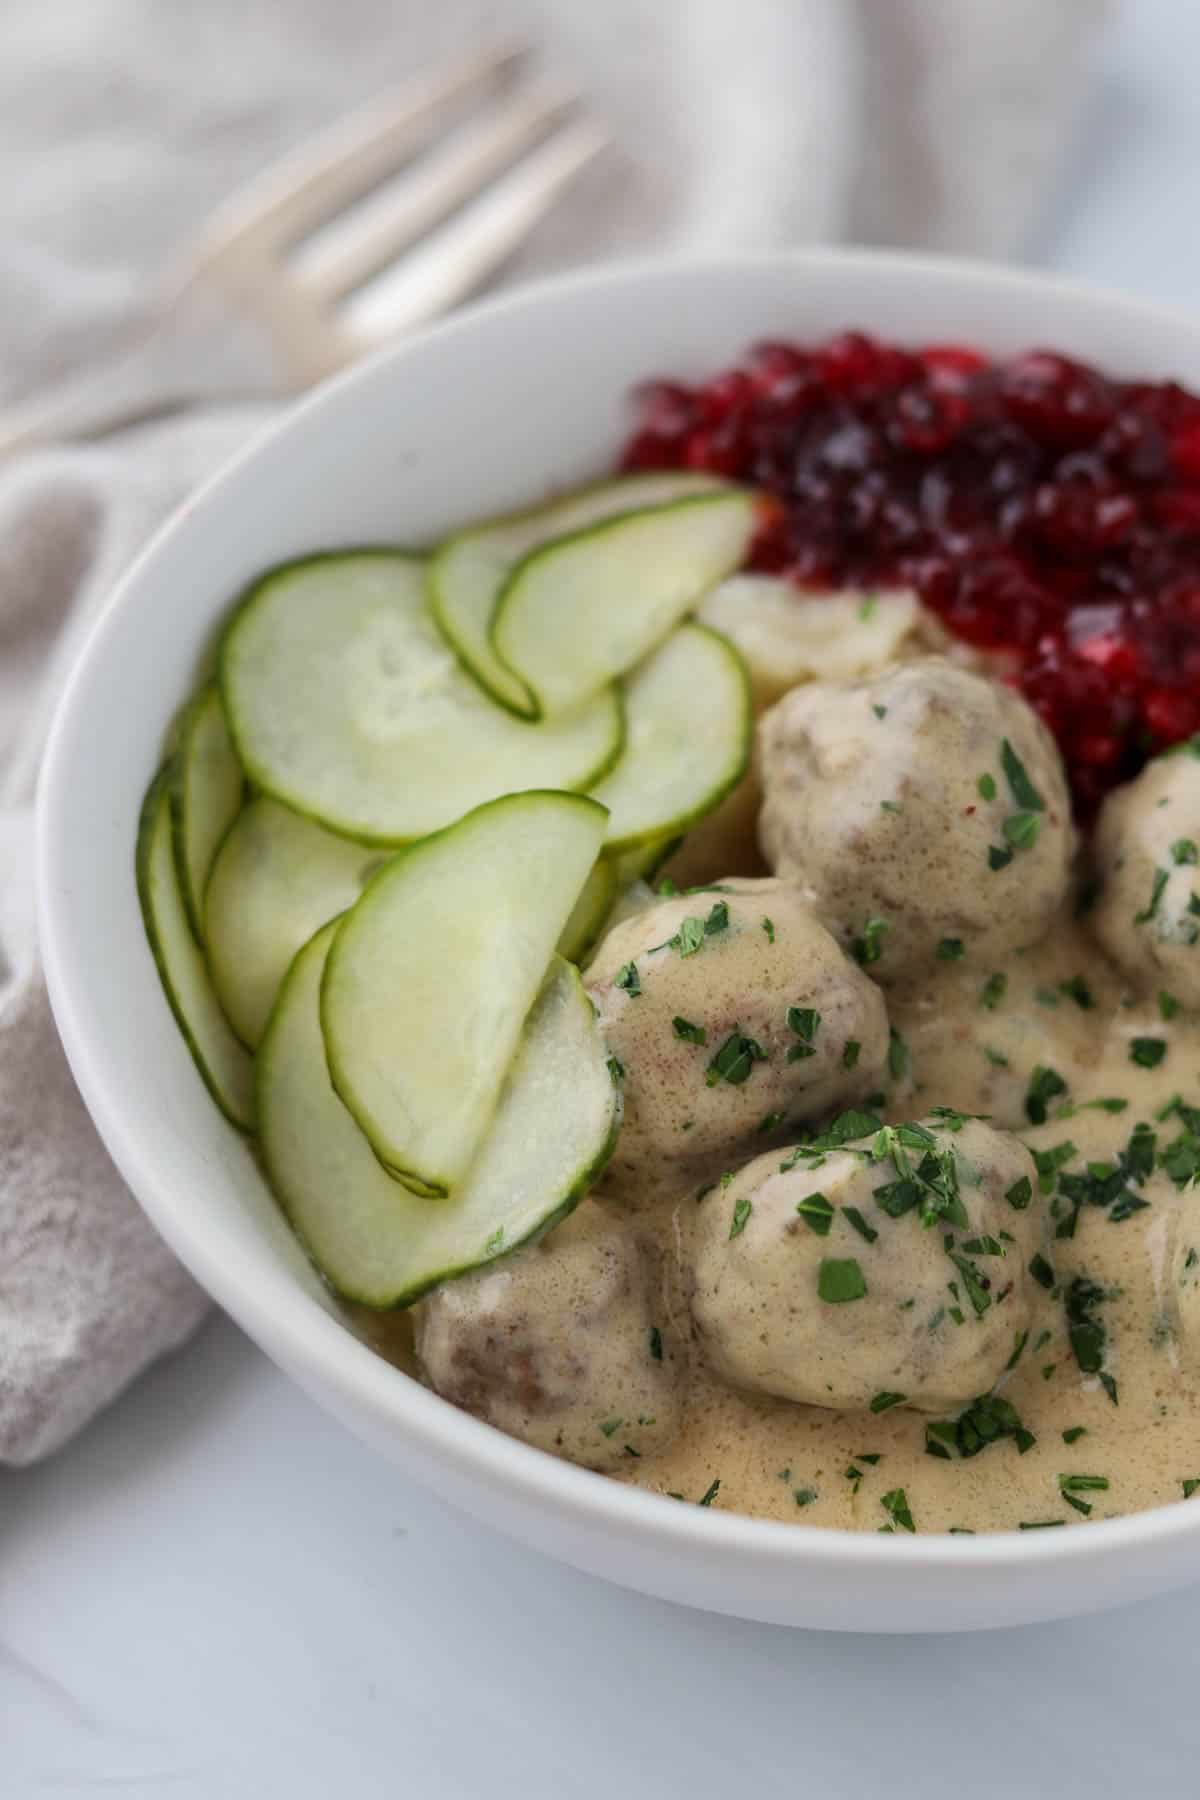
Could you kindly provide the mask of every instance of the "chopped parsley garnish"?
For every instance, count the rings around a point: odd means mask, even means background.
[[[1061,992],[1068,997],[1073,999],[1082,1010],[1089,1010],[1095,1007],[1095,1000],[1091,990],[1082,975],[1076,975],[1059,984]]]
[[[841,1148],[846,1144],[879,1133],[881,1120],[873,1114],[856,1109],[850,1109],[836,1117],[820,1134],[812,1139],[807,1149],[813,1151],[821,1151]]]
[[[1106,1477],[1087,1475],[1066,1475],[1060,1474],[1058,1478],[1059,1491],[1065,1501],[1075,1510],[1085,1516],[1089,1516],[1092,1511],[1092,1504],[1079,1498],[1080,1493],[1107,1490],[1110,1484]]]
[[[1039,1177],[1039,1189],[1044,1194],[1052,1194],[1058,1178],[1058,1171],[1078,1154],[1077,1148],[1073,1141],[1067,1140],[1062,1143],[1044,1150],[1031,1151]]]
[[[775,927],[773,922],[769,917],[764,916],[761,921],[761,927],[765,934],[769,943],[774,944],[776,937]]]
[[[841,1210],[849,1223],[869,1244],[876,1241],[879,1234],[866,1220],[860,1210],[853,1206],[843,1205]]]
[[[1005,837],[1014,848],[1024,850],[1032,848],[1036,842],[1040,831],[1041,821],[1038,815],[1032,812],[1019,812],[1008,817],[1003,821],[1001,829]]]
[[[1066,1444],[1071,1445],[1078,1441],[1082,1436],[1086,1434],[1086,1427],[1080,1426],[1076,1426],[1062,1430],[1062,1439]]]
[[[785,1114],[780,1111],[772,1111],[765,1115],[755,1129],[757,1134],[767,1134],[774,1131],[784,1122]]]
[[[1184,1498],[1191,1498],[1200,1488],[1200,1478],[1185,1478],[1181,1484]]]
[[[1130,1061],[1138,1066],[1150,1069],[1158,1067],[1165,1058],[1167,1047],[1165,1040],[1149,1037],[1139,1037],[1131,1040],[1129,1047]]]
[[[1097,1316],[1097,1308],[1109,1298],[1108,1290],[1087,1277],[1075,1276],[1064,1296],[1070,1346],[1081,1373],[1102,1375],[1106,1349],[1106,1329]],[[1101,1381],[1116,1405],[1115,1384],[1110,1376],[1107,1381]]]
[[[1006,1199],[1011,1207],[1019,1211],[1024,1210],[1030,1205],[1033,1195],[1032,1184],[1028,1176],[1022,1176],[1006,1190]]]
[[[611,1438],[624,1422],[622,1418],[618,1416],[603,1422],[599,1425],[600,1432],[608,1438]]]
[[[668,876],[664,876],[658,883],[656,891],[660,897],[676,897],[680,891],[674,880]]]
[[[695,1024],[679,1016],[675,1016],[672,1021],[674,1033],[677,1038],[701,1046],[706,1045],[707,1039],[706,1028]]]
[[[907,1396],[902,1393],[884,1390],[876,1393],[869,1402],[869,1410],[875,1414],[880,1414],[898,1405],[905,1403]]]
[[[858,1262],[855,1258],[839,1259],[823,1258],[819,1266],[817,1287],[820,1299],[826,1303],[837,1304],[859,1300],[867,1294],[867,1286]]]
[[[793,1497],[796,1505],[802,1508],[812,1504],[818,1497],[816,1490],[810,1487],[793,1489]]]
[[[1030,1332],[1026,1329],[1016,1333],[1014,1339],[1014,1347],[1005,1365],[1005,1373],[1015,1368],[1026,1346]]]
[[[1036,1441],[1035,1436],[1026,1429],[1015,1407],[1007,1400],[995,1393],[977,1397],[954,1421],[927,1421],[927,1454],[949,1457],[950,1451],[944,1446],[952,1446],[963,1459],[973,1458],[992,1444],[1011,1438],[1022,1456]],[[1008,1366],[1012,1367],[1024,1346],[1021,1341]],[[940,1452],[931,1448],[930,1437],[943,1446]]]
[[[980,994],[980,1005],[989,1010],[995,1010],[1007,991],[1008,979],[1006,974],[998,972],[989,976]]]
[[[719,1478],[715,1478],[698,1502],[698,1506],[705,1507],[711,1506],[719,1492],[721,1483]]]
[[[861,1050],[861,1043],[857,1040],[849,1039],[845,1044],[842,1056],[842,1067],[848,1071],[854,1069],[858,1062]]]
[[[950,1260],[959,1272],[968,1298],[976,1317],[981,1317],[992,1303],[990,1294],[987,1290],[987,1279],[980,1276],[978,1271],[965,1255],[950,1251]]]
[[[978,793],[982,799],[989,802],[995,799],[997,792],[997,786],[994,776],[986,772],[979,776],[976,784]]]
[[[727,930],[729,922],[727,902],[718,901],[712,907],[706,920],[693,916],[684,917],[679,929],[667,942],[654,948],[674,948],[682,958],[694,955],[700,950],[706,938]],[[713,891],[709,890],[690,890],[695,891]]]
[[[820,1192],[807,1196],[798,1203],[795,1209],[812,1231],[823,1238],[829,1234],[834,1214],[834,1208],[826,1196]]]
[[[625,1074],[624,1066],[616,1056],[610,1054],[605,1062],[614,1085],[619,1085],[624,1078]]]
[[[757,1041],[742,1034],[735,1028],[720,1047],[708,1065],[706,1073],[706,1086],[713,1087],[723,1081],[735,1086],[745,1084],[756,1062],[766,1060],[766,1053]]]
[[[1033,1256],[1028,1266],[1029,1272],[1035,1281],[1048,1291],[1054,1288],[1056,1278],[1052,1267],[1043,1255],[1039,1252]]]
[[[863,597],[858,608],[858,619],[863,622],[869,621],[877,609],[879,603],[877,594],[870,592]]]
[[[1025,1111],[1029,1121],[1037,1126],[1047,1120],[1049,1102],[1068,1091],[1067,1083],[1056,1070],[1039,1064],[1032,1073],[1025,1099]]]
[[[1184,865],[1196,865],[1200,860],[1200,852],[1195,841],[1188,838],[1179,838],[1171,846],[1171,853],[1173,861],[1177,866]]]
[[[816,1054],[815,1041],[821,1022],[821,1014],[813,1009],[792,1005],[787,1008],[786,1017],[787,1026],[800,1041],[788,1048],[786,1062],[791,1063],[809,1058]]]
[[[614,979],[614,985],[628,994],[630,998],[638,997],[642,992],[639,973],[635,961],[630,961],[623,965],[618,971]]]
[[[950,961],[960,960],[965,955],[965,948],[962,938],[946,937],[940,940],[937,946],[936,956],[939,960]]]
[[[1015,803],[1020,807],[1038,812],[1045,811],[1045,801],[1031,780],[1022,761],[1008,739],[1004,738],[1001,743],[1001,764]]]
[[[997,872],[1008,866],[1013,860],[1013,849],[1006,847],[998,847],[992,844],[988,849],[988,865],[990,870]]]
[[[872,710],[877,719],[881,720],[887,716],[888,709],[886,705],[876,703],[872,705]]]
[[[663,1348],[661,1330],[656,1326],[650,1328],[649,1337],[649,1353],[652,1360],[661,1362],[663,1358]]]
[[[1150,898],[1147,907],[1134,916],[1134,923],[1140,925],[1148,922],[1154,918],[1158,912],[1163,893],[1169,880],[1169,871],[1158,867],[1154,874]]]
[[[886,920],[878,917],[870,917],[864,925],[862,935],[854,940],[852,947],[852,954],[861,966],[866,966],[879,962],[883,951],[883,938],[889,928]]]
[[[901,806],[895,802],[890,800],[884,800],[880,802],[880,809],[894,815],[901,815],[903,810]]]
[[[881,1496],[881,1505],[896,1525],[912,1534],[916,1531],[914,1520],[903,1488],[897,1488]]]
[[[1066,1525],[1067,1521],[1061,1518],[1030,1521],[1018,1521],[1018,1529],[1022,1531],[1036,1530]]]
[[[909,1052],[906,1044],[900,1033],[893,1026],[889,1032],[889,1046],[887,1056],[887,1062],[890,1075],[896,1081],[902,1080],[907,1072],[909,1065]]]
[[[749,1199],[742,1197],[737,1200],[734,1205],[729,1233],[729,1240],[733,1239],[740,1235],[744,1230],[753,1210],[753,1204]]]
[[[1171,1021],[1180,1011],[1181,1003],[1171,994],[1165,990],[1160,990],[1157,997],[1160,1014],[1165,1023]]]

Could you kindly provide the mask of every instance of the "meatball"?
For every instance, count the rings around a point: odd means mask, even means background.
[[[1065,774],[1053,739],[1023,700],[1008,688],[934,656],[899,665],[869,681],[813,684],[794,690],[766,715],[759,728],[764,797],[760,821],[761,846],[775,871],[810,888],[819,915],[881,982],[922,980],[942,959],[992,960],[1039,940],[1065,897],[1074,842]]]
[[[439,1395],[518,1439],[595,1470],[613,1469],[635,1456],[650,1457],[670,1444],[680,1426],[684,1362],[661,1309],[657,1261],[627,1225],[590,1200],[543,1241],[439,1288],[416,1309],[416,1352],[427,1380]]]
[[[1138,778],[1111,793],[1101,811],[1093,839],[1094,869],[1101,885],[1091,924],[1102,945],[1141,989],[1161,987],[1187,1008],[1200,1008],[1200,796],[1200,760],[1190,747],[1150,762]]]
[[[757,1157],[726,1186],[705,1197],[697,1211],[690,1267],[692,1316],[707,1361],[718,1376],[741,1388],[801,1403],[848,1411],[866,1408],[877,1396],[933,1413],[960,1406],[991,1389],[1030,1319],[1032,1281],[1027,1266],[1040,1236],[1035,1220],[1036,1171],[1030,1154],[1016,1138],[962,1115],[948,1114],[897,1127],[844,1148],[812,1146]]]
[[[587,979],[608,1045],[624,1071],[625,1122],[604,1185],[628,1203],[658,1197],[721,1172],[794,1128],[862,1098],[877,1088],[890,1041],[881,992],[842,952],[795,887],[774,879],[737,879],[705,891],[660,900],[610,931],[589,967]]]

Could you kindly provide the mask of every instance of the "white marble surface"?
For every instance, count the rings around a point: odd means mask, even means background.
[[[1200,1588],[1093,1620],[978,1637],[895,1640],[789,1633],[681,1611],[572,1574],[459,1519],[342,1434],[223,1320],[214,1320],[184,1353],[155,1371],[63,1455],[36,1471],[0,1474],[0,1794],[7,1800],[108,1793],[210,1800],[304,1800],[333,1793],[594,1800],[613,1791],[697,1800],[790,1789],[832,1800],[886,1792],[895,1797],[1055,1795],[1057,1800],[1141,1792],[1191,1792],[1200,1742],[1192,1672],[1200,1623]],[[1038,255],[1055,267],[1188,304],[1200,304],[1200,239],[1191,216],[1200,151],[1200,10],[1177,0],[1125,0],[1117,14],[1092,119],[1067,192],[1044,223]]]

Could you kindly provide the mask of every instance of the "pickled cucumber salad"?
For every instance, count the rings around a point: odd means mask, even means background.
[[[680,473],[625,477],[510,517],[468,526],[426,557],[382,548],[309,557],[267,572],[231,610],[212,679],[188,705],[145,800],[137,852],[138,893],[166,997],[213,1101],[250,1141],[281,1208],[356,1331],[455,1405],[543,1450],[678,1501],[801,1523],[899,1534],[1069,1527],[1200,1492],[1200,745],[1184,744],[1109,796],[1092,828],[1077,827],[1059,747],[1024,699],[903,592],[811,594],[743,567],[764,517],[761,499],[717,478]]]

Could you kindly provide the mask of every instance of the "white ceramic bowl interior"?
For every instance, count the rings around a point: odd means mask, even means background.
[[[1036,344],[1062,347],[1114,369],[1200,382],[1200,327],[1189,319],[1050,280],[986,267],[853,252],[795,254],[615,268],[548,283],[466,313],[354,370],[299,406],[184,508],[128,575],[98,621],[61,697],[44,767],[40,799],[39,883],[43,944],[53,1006],[77,1081],[110,1152],[154,1223],[197,1278],[279,1364],[345,1423],[449,1500],[494,1526],[588,1571],[681,1602],[758,1619],[816,1627],[897,1631],[988,1627],[1092,1610],[1200,1576],[1200,1506],[1184,1504],[1062,1532],[965,1537],[847,1534],[699,1509],[621,1486],[521,1445],[450,1407],[367,1349],[347,1330],[283,1224],[247,1148],[219,1116],[200,1083],[159,988],[138,912],[132,863],[139,805],[171,719],[234,595],[267,564],[319,548],[375,542],[428,543],[464,520],[505,510],[610,469],[627,427],[630,386],[654,374],[711,372],[761,337],[813,338],[852,325],[906,341],[960,341],[1003,353]]]

